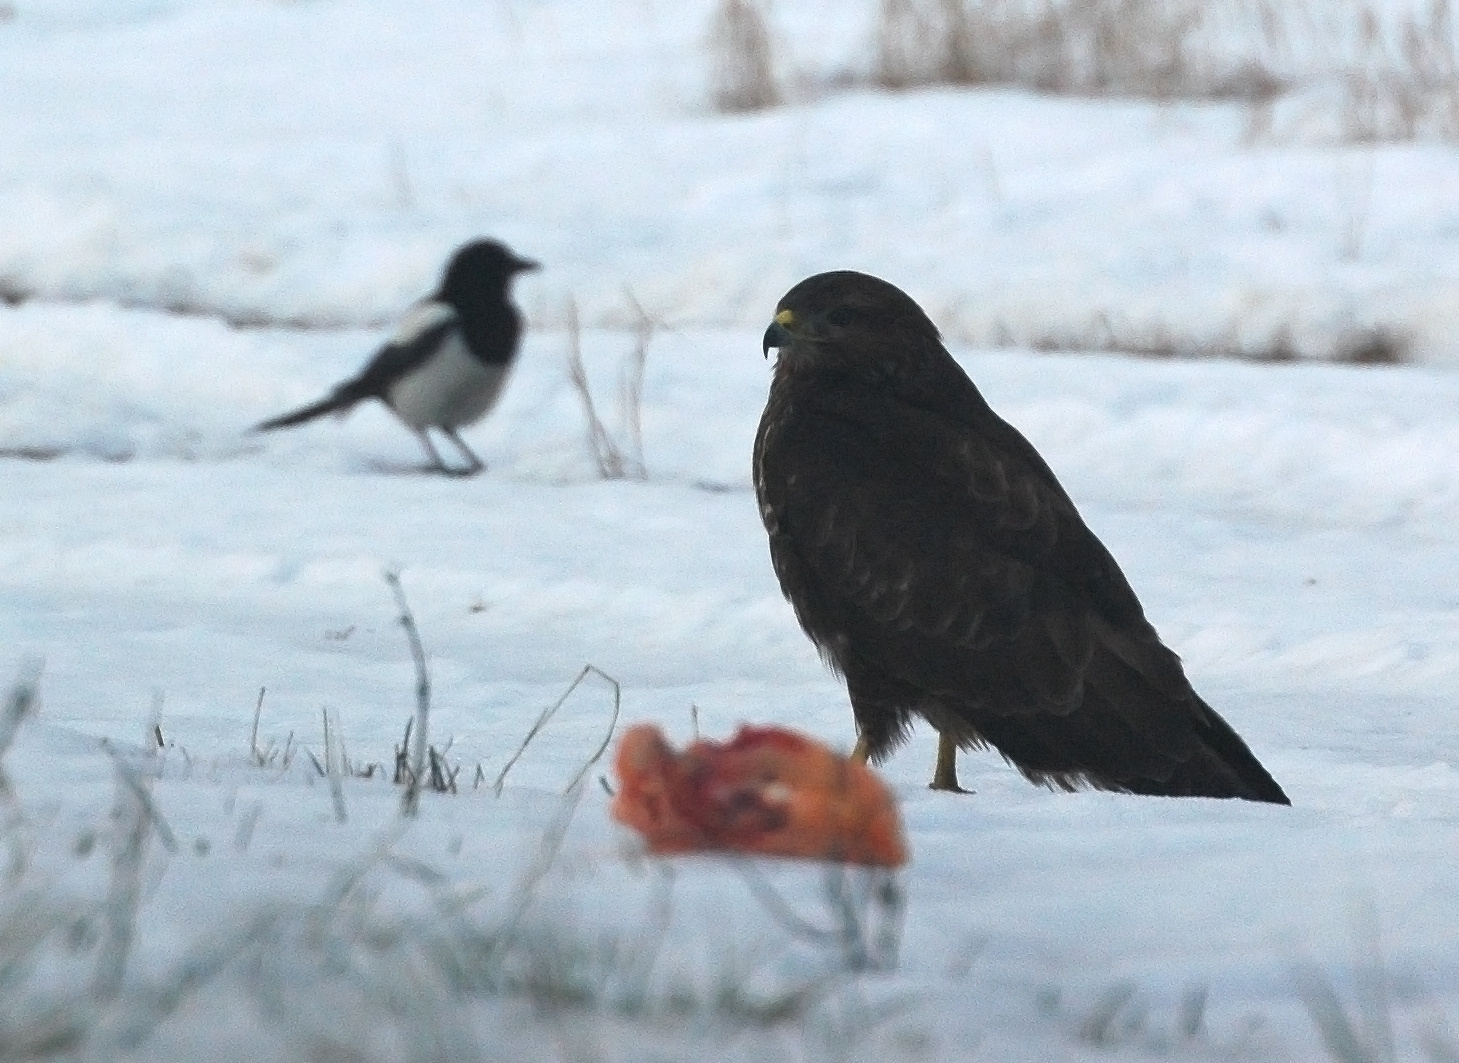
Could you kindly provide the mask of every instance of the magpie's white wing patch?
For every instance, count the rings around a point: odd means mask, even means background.
[[[455,319],[457,315],[455,308],[448,303],[434,300],[425,300],[412,305],[398,322],[395,332],[388,341],[391,346],[408,347],[414,343],[427,332]]]

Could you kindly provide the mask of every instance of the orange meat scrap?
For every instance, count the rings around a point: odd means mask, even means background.
[[[610,810],[614,818],[644,835],[650,853],[661,855],[713,850],[893,867],[907,862],[906,846],[894,797],[874,771],[801,734],[775,727],[744,726],[727,742],[698,740],[678,754],[653,724],[638,724],[626,731],[619,743],[615,764],[620,783]]]

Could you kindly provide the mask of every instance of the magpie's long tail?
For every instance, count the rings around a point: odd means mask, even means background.
[[[363,395],[346,385],[337,389],[329,396],[315,403],[260,423],[253,428],[256,433],[299,425],[327,414],[346,411],[368,396]]]

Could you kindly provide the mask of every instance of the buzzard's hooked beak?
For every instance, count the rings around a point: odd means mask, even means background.
[[[788,345],[794,337],[787,327],[793,322],[794,318],[791,310],[780,310],[764,334],[762,342],[762,349],[764,356],[768,358],[768,351],[772,348],[778,348]]]

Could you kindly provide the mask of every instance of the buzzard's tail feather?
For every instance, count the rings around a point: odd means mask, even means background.
[[[1236,732],[1213,710],[1197,697],[1197,702],[1205,717],[1205,726],[1201,728],[1200,735],[1203,741],[1202,759],[1215,761],[1239,783],[1240,791],[1230,795],[1248,800],[1290,805],[1290,800],[1281,787],[1259,761]]]
[[[979,716],[980,734],[1031,781],[1068,792],[1085,788],[1152,796],[1227,798],[1290,805],[1288,797],[1229,725],[1200,701],[1201,720],[1180,729],[1180,735],[1156,732],[1128,721],[1091,690],[1082,709],[1063,717]]]
[[[1090,772],[1096,785],[1147,795],[1228,798],[1287,804],[1289,799],[1232,727],[1191,689],[1176,664],[1174,675],[1181,680],[1177,688],[1152,667],[1138,672],[1125,662],[1097,653],[1089,671],[1085,705],[1074,713],[1102,721],[1109,737],[1124,746],[1106,770]]]
[[[357,393],[346,385],[340,388],[324,399],[299,409],[262,422],[255,426],[253,431],[262,432],[295,426],[328,414],[347,411],[367,396]]]
[[[1290,805],[1285,794],[1237,733],[1190,688],[1176,657],[1157,642],[1146,642],[1144,654],[1133,654],[1141,646],[1131,643],[1120,644],[1114,653],[1095,651],[1089,666],[1084,706],[1073,714],[1103,722],[1088,729],[1102,731],[1123,747],[1103,771],[1090,771],[1093,783],[1102,787],[1149,795],[1233,798]]]

